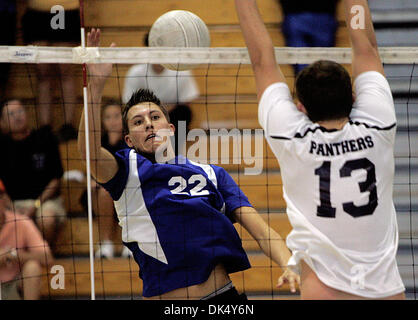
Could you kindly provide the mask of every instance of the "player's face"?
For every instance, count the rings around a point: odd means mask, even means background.
[[[132,147],[141,152],[151,154],[155,154],[158,147],[170,141],[169,136],[174,133],[174,125],[169,123],[158,105],[148,102],[144,102],[130,108],[127,115],[127,119],[129,134],[125,136],[125,140],[128,146]]]
[[[116,105],[110,105],[105,108],[105,109],[103,113],[103,126],[105,131],[111,133],[109,132],[114,132],[121,133],[122,131],[122,116],[120,107]]]
[[[8,132],[13,133],[19,133],[25,131],[27,127],[27,117],[26,112],[23,106],[20,101],[16,100],[11,100],[7,104],[3,109],[2,118],[2,128]]]

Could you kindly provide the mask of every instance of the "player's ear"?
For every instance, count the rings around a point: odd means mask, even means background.
[[[307,114],[307,113],[306,109],[303,104],[299,101],[298,101],[296,105],[296,106],[298,110],[299,111],[305,114],[306,116]]]
[[[133,146],[132,140],[131,139],[128,133],[124,138],[126,143],[128,146],[128,147],[132,148]]]
[[[174,135],[175,131],[175,126],[171,123],[169,123],[169,127],[171,132],[172,132],[172,135]]]

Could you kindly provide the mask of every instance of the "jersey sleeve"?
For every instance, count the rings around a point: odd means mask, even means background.
[[[374,71],[371,71],[360,74],[356,79],[354,84],[356,97],[350,117],[352,121],[365,123],[372,126],[376,126],[381,129],[393,126],[396,124],[396,116],[392,94],[388,81],[382,74]]]
[[[279,83],[275,83],[269,86],[264,92],[260,100],[258,111],[259,123],[267,135],[272,135],[279,139],[291,139],[296,133],[301,126],[309,122],[309,120],[306,115],[299,111],[294,103],[289,89],[287,84],[281,82]]]
[[[115,157],[118,164],[118,170],[116,174],[112,179],[105,183],[99,183],[104,189],[108,191],[114,201],[119,200],[123,192],[126,185],[129,174],[129,155],[130,149],[126,149],[116,152]]]
[[[222,196],[224,200],[225,204],[225,212],[226,216],[230,219],[232,223],[236,222],[233,212],[238,208],[243,207],[252,207],[252,206],[247,197],[233,179],[226,171],[226,170],[220,167],[216,167],[216,170],[215,170],[217,178],[218,189]]]

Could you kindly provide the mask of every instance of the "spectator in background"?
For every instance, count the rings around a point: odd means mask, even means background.
[[[60,194],[60,180],[63,174],[63,170],[57,141],[49,124],[34,130],[29,129],[26,111],[22,104],[19,100],[10,100],[0,106],[0,123],[3,134],[0,135],[0,147],[3,151],[0,160],[0,178],[3,182],[13,202],[14,210],[34,219],[41,230],[45,239],[52,245],[55,237],[57,224],[65,220],[66,214]]]
[[[178,145],[179,121],[186,121],[186,133],[189,129],[189,126],[192,118],[192,114],[189,105],[192,101],[198,98],[200,94],[197,84],[190,71],[174,71],[167,69],[163,66],[158,64],[139,64],[131,67],[126,76],[125,81],[123,97],[123,102],[127,103],[132,94],[139,89],[147,89],[158,93],[162,104],[164,104],[169,112],[170,121],[175,127],[175,131],[174,135],[175,141],[175,153],[179,155],[179,150],[182,150],[184,144]],[[148,47],[148,33],[144,38],[144,46]]]
[[[39,231],[31,219],[22,215],[10,211],[11,202],[1,181],[0,182],[0,296],[1,300],[20,300],[22,291],[24,300],[36,300],[40,298],[42,267],[51,265],[54,261],[47,243],[43,239]]]
[[[318,1],[306,0],[280,0],[284,15],[284,20],[282,26],[282,31],[285,37],[287,47],[334,47],[336,34],[338,23],[336,19],[336,8],[339,0],[322,0]],[[307,65],[294,65],[295,76]]]
[[[118,221],[115,212],[113,200],[108,192],[98,184],[92,181],[92,194],[93,210],[98,218],[99,234],[99,238],[100,244],[95,254],[96,258],[102,257],[110,259],[114,257],[114,247],[112,239],[115,232],[116,226]],[[110,100],[105,103],[102,109],[102,146],[107,150],[114,155],[120,150],[128,147],[124,141],[122,133],[122,116],[121,107],[119,103]],[[131,255],[130,251],[124,246],[122,253],[123,258]],[[86,205],[86,201],[83,199],[83,205]]]
[[[79,0],[27,0],[27,10],[23,17],[22,23],[24,42],[29,45],[46,46],[59,46],[64,47],[80,45],[80,31]],[[58,133],[60,140],[64,141],[75,139],[77,134],[73,124],[74,112],[74,108],[77,102],[76,83],[72,64],[37,64],[39,119],[40,126],[51,124],[51,116],[53,101],[53,91],[54,87],[59,86],[62,93],[62,103],[64,107],[64,123]],[[61,5],[65,10],[65,19],[51,21],[54,17],[58,17],[56,13],[51,13],[51,8],[56,5]]]
[[[0,0],[0,30],[3,30],[0,33],[0,45],[15,45],[16,23],[16,5],[15,0]],[[8,79],[10,67],[11,64],[7,63],[0,63],[0,97],[4,97]]]

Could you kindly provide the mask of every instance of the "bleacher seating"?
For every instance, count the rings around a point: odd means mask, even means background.
[[[244,42],[238,23],[233,1],[225,0],[136,0],[90,0],[85,2],[86,28],[99,27],[102,31],[102,46],[108,46],[112,41],[123,47],[141,47],[143,37],[157,17],[167,11],[177,9],[189,10],[200,16],[207,24],[209,28],[213,47],[244,47]],[[192,104],[193,117],[192,128],[224,128],[229,129],[260,128],[258,123],[255,84],[252,71],[250,66],[220,66],[214,65],[193,69],[202,97]],[[44,279],[42,292],[45,298],[67,298],[88,297],[90,293],[90,280],[88,254],[88,224],[85,212],[80,203],[80,197],[85,189],[85,183],[63,180],[62,191],[69,214],[69,219],[60,231],[55,247],[56,263],[64,266],[66,273],[66,290],[54,290],[48,285],[52,275]],[[228,170],[269,224],[284,237],[290,232],[291,228],[284,211],[285,205],[282,195],[282,186],[277,160],[263,139],[263,174],[255,176],[247,176],[243,174],[245,164],[220,164]],[[254,298],[263,294],[270,298],[288,297],[289,291],[287,286],[279,290],[274,287],[281,270],[261,253],[256,243],[239,225],[237,227],[253,266],[250,270],[231,275],[233,280],[239,291],[245,290],[248,296]],[[112,260],[95,260],[95,270],[96,294],[103,297],[118,296],[124,297],[139,296],[143,287],[138,277],[138,268],[134,260],[120,259]],[[21,98],[27,105],[32,106],[31,117],[33,124],[37,125],[33,104],[36,97],[36,79],[34,65],[13,65],[8,93],[10,97]],[[284,46],[284,38],[280,31],[283,16],[277,0],[258,0],[262,15],[275,46]],[[104,93],[105,98],[113,98],[120,101],[124,78],[129,66],[116,64],[112,77],[106,86]],[[60,145],[60,149],[65,170],[79,170],[84,172],[84,162],[80,160],[75,141]],[[339,28],[337,34],[337,46],[342,47],[350,46],[341,6],[338,7]],[[54,127],[58,128],[63,122],[60,85],[53,89],[56,100],[54,111]],[[73,74],[81,80],[78,90],[78,104],[75,117],[79,118],[82,108],[81,68],[76,67]],[[290,87],[293,88],[294,76],[292,67],[286,64],[283,68]],[[94,245],[98,240],[98,230],[96,220],[94,226]],[[255,138],[250,142],[254,151]],[[121,240],[117,233],[115,241]],[[231,144],[229,154],[233,154]],[[118,245],[117,252],[122,248]],[[19,1],[21,7],[24,1]]]

